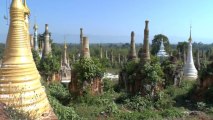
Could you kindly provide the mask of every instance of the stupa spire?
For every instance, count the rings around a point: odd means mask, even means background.
[[[191,44],[192,40],[191,33],[192,26],[190,24],[190,34],[189,41]]]
[[[151,60],[150,59],[149,43],[149,27],[148,26],[149,22],[147,19],[145,22],[144,37],[143,50],[142,49],[141,61],[144,62]]]
[[[89,43],[88,37],[83,37],[83,50],[82,48],[83,52],[82,50],[83,56],[83,58],[90,58],[90,54]]]
[[[200,70],[200,53],[199,55],[200,52],[198,48],[196,56],[196,66],[197,70]]]
[[[27,4],[26,0],[24,0],[24,3],[23,4],[25,8],[24,10],[26,14],[27,13],[30,14],[30,11],[27,5]]]
[[[6,46],[3,57],[2,65],[0,69],[0,102],[4,103],[7,105],[30,114],[31,119],[35,118],[41,118],[42,114],[46,113],[50,111],[50,107],[45,91],[44,87],[40,84],[40,76],[33,59],[31,51],[28,47],[29,43],[27,40],[27,36],[25,26],[25,18],[24,11],[25,7],[23,5],[22,0],[12,0],[10,8],[10,23],[8,35],[6,43]]]
[[[44,47],[43,51],[42,58],[45,58],[49,55],[51,51],[50,40],[50,36],[48,24],[45,24],[45,28],[44,37]]]
[[[134,60],[138,59],[137,58],[135,44],[135,38],[134,40],[135,34],[133,30],[131,33],[131,38],[130,49],[129,53],[128,58],[129,61]]]
[[[83,28],[80,28],[80,51],[82,52],[83,50],[83,35],[84,37],[83,32]],[[83,53],[80,54],[82,55]]]
[[[34,29],[34,50],[37,51],[38,51],[38,26],[35,22],[33,29]]]
[[[110,58],[112,65],[114,63],[114,59],[113,50],[111,50]]]
[[[100,46],[100,57],[102,60],[103,56],[103,49],[101,44]]]
[[[67,48],[66,41],[64,41],[64,51],[63,60],[63,64],[68,64],[67,61],[68,63],[67,58]]]
[[[190,80],[196,80],[198,76],[197,73],[197,69],[195,67],[193,58],[192,49],[192,45],[191,41],[192,43],[191,32],[191,25],[190,28],[190,34],[188,46],[187,61],[185,65],[184,66],[184,75],[185,79]]]
[[[108,51],[106,49],[105,54],[105,58],[108,59]]]

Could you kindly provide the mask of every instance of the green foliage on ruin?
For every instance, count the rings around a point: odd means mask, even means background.
[[[37,69],[39,69],[40,63],[40,57],[38,53],[38,52],[33,49],[32,48],[32,53],[34,61],[36,65]]]
[[[146,62],[143,66],[141,70],[141,73],[143,77],[145,85],[146,84],[154,85],[160,82],[163,82],[162,78],[164,74],[161,68],[160,64],[158,60],[155,59],[157,58],[152,58],[151,62]]]
[[[97,78],[102,78],[104,74],[104,70],[105,70],[103,66],[99,61],[98,59],[91,59],[85,58],[81,58],[80,60],[76,62],[73,66],[73,70],[76,71],[78,80],[81,82],[79,83],[83,83],[84,80],[85,82],[85,80],[90,82],[92,79]]]
[[[53,75],[53,74],[58,72],[60,68],[60,63],[59,58],[55,57],[57,56],[51,55],[50,54],[46,57],[48,58],[41,59],[38,69],[44,76],[46,80]]]
[[[75,111],[73,107],[67,106],[71,100],[71,95],[68,90],[68,89],[63,86],[62,84],[58,83],[52,83],[48,85],[47,84],[45,81],[42,81],[43,85],[45,86],[48,98],[52,108],[53,108],[54,113],[55,113],[59,120],[74,120],[76,119],[81,120],[81,118]]]

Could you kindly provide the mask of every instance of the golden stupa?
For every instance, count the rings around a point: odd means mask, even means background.
[[[10,23],[9,30],[7,38],[6,45],[2,62],[2,65],[0,69],[0,102],[5,103],[6,105],[28,113],[31,118],[38,118],[43,115],[41,114],[48,113],[51,109],[45,92],[45,88],[41,85],[40,78],[41,78],[37,69],[34,62],[31,51],[30,47],[29,38],[29,26],[27,22],[28,16],[30,12],[26,5],[26,1],[24,1],[24,5],[22,0],[12,0],[10,8]]]

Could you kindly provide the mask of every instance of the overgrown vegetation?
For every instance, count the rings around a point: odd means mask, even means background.
[[[148,95],[143,97],[139,95],[133,96],[123,92],[115,92],[115,90],[117,83],[108,79],[104,79],[105,86],[104,87],[104,94],[97,96],[92,96],[89,94],[85,94],[82,96],[75,99],[72,96],[64,86],[59,83],[47,85],[48,97],[56,115],[58,116],[60,120],[81,119],[107,119],[111,120],[118,119],[129,120],[129,119],[133,120],[137,120],[142,119],[142,120],[151,119],[160,120],[167,119],[188,118],[186,113],[189,109],[186,105],[188,100],[191,93],[190,91],[194,89],[195,83],[191,82],[184,81],[180,87],[169,86],[164,90],[158,93],[154,98]],[[205,103],[199,103],[199,108],[205,110],[212,114],[212,108],[206,109]]]
[[[77,74],[77,78],[82,85],[85,80],[89,82],[94,78],[102,78],[104,74],[104,68],[102,64],[97,60],[99,59],[92,59],[82,58],[73,65],[74,67],[73,66],[73,71],[78,71],[76,72]]]
[[[81,119],[75,111],[73,107],[67,106],[67,105],[71,100],[71,96],[68,90],[68,89],[65,88],[62,84],[58,83],[52,83],[48,85],[47,84],[47,83],[43,81],[43,84],[46,88],[48,98],[52,108],[53,108],[54,112],[58,118],[60,120],[70,120]]]

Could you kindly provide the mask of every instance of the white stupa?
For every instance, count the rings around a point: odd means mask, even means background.
[[[192,49],[192,45],[191,30],[191,26],[190,28],[190,36],[188,46],[188,51],[186,64],[184,66],[184,79],[189,80],[196,80],[198,76],[198,73],[196,68],[195,67],[193,58]]]
[[[160,49],[157,54],[158,57],[168,57],[168,55],[165,50],[165,48],[163,42],[163,38],[161,41]]]

